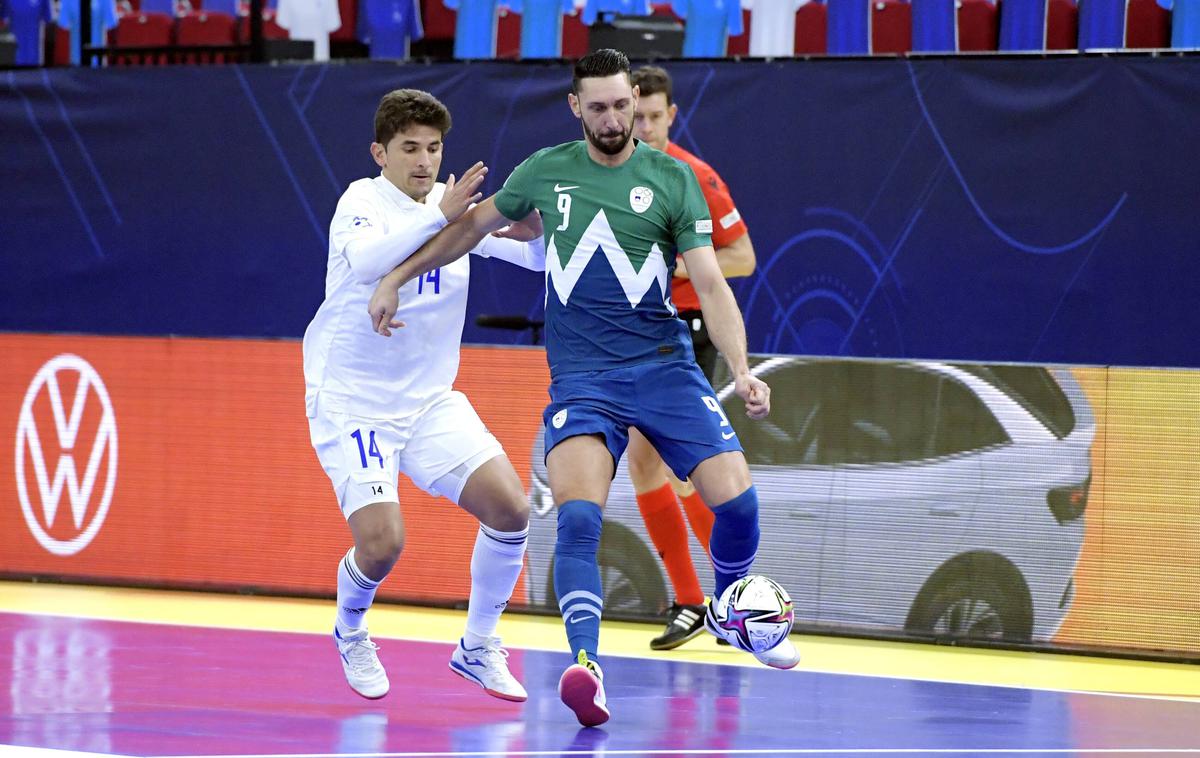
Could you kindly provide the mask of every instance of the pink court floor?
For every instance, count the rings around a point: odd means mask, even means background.
[[[8,681],[0,690],[0,756],[118,755],[125,756],[508,756],[778,756],[790,755],[1071,756],[1200,754],[1200,702],[811,672],[780,672],[764,668],[614,656],[603,658],[612,720],[600,728],[581,729],[556,696],[556,681],[568,661],[566,653],[511,649],[510,665],[531,693],[528,702],[515,704],[493,699],[447,670],[450,644],[382,639],[381,654],[393,682],[391,694],[378,701],[363,700],[347,688],[328,635],[255,631],[97,620],[0,612],[0,670]]]

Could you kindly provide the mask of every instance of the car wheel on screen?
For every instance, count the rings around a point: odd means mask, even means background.
[[[668,604],[666,586],[656,560],[639,538],[627,529],[616,524],[605,523],[598,554],[598,560],[604,597],[604,612],[606,617],[658,616],[665,612]],[[550,606],[556,606],[554,584],[554,562],[552,558],[547,584],[546,597]]]
[[[1006,589],[1006,584],[989,577],[948,576],[922,591],[910,613],[906,627],[909,632],[933,636],[937,638],[983,640],[1025,643],[1030,641],[1032,629],[1030,614],[1015,589]]]

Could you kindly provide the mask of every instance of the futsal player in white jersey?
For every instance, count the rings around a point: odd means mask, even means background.
[[[339,201],[331,226],[325,299],[306,331],[303,344],[307,412],[314,449],[331,480],[355,542],[337,567],[337,614],[334,637],[350,687],[366,698],[385,696],[390,685],[364,619],[378,587],[398,559],[405,540],[396,484],[400,472],[425,490],[451,500],[481,522],[471,561],[472,584],[465,633],[451,657],[450,668],[498,698],[524,702],[527,692],[510,673],[495,629],[520,573],[526,546],[529,506],[516,471],[463,394],[451,389],[458,367],[469,277],[469,255],[403,287],[405,305],[396,317],[406,324],[392,339],[381,339],[362,315],[378,280],[481,197],[477,190],[488,170],[480,163],[445,184],[437,183],[444,137],[452,122],[446,107],[430,94],[417,90],[396,90],[384,96],[377,110],[372,155],[382,172],[376,177],[353,182]],[[538,270],[545,268],[540,221],[535,212],[530,219],[482,242],[473,252]]]

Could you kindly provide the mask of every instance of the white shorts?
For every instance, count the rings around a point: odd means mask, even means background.
[[[309,418],[311,440],[322,466],[330,478],[344,516],[348,518],[358,509],[376,502],[399,502],[396,484],[399,473],[404,473],[416,486],[457,503],[469,476],[484,463],[505,452],[499,442],[486,428],[466,397],[458,391],[450,391],[429,405],[419,414],[401,419],[371,419],[339,413],[323,413],[318,406],[317,416]]]

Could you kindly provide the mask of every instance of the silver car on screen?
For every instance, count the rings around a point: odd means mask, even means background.
[[[1069,370],[1036,366],[771,357],[754,359],[753,372],[772,386],[772,412],[765,421],[748,420],[730,382],[718,382],[717,396],[743,444],[760,500],[761,545],[754,570],[780,581],[793,596],[798,628],[1029,642],[1051,639],[1070,607],[1090,483],[1095,421],[1083,391]],[[606,618],[658,618],[672,598],[639,513],[624,459],[619,464],[607,505],[600,554]],[[531,604],[553,607],[553,549],[556,523],[540,439],[533,453],[532,509],[527,579]],[[713,586],[706,553],[692,540],[692,557],[704,587]]]

